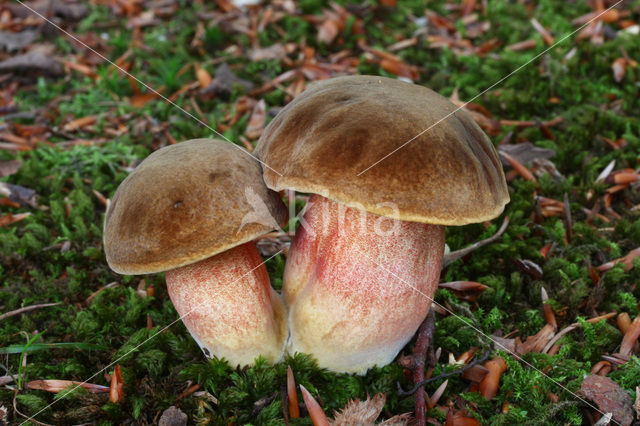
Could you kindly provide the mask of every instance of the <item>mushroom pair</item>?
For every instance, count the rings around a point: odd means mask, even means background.
[[[196,139],[163,148],[151,154],[120,184],[106,213],[104,236],[104,244],[107,262],[114,271],[123,274],[146,274],[164,271],[169,295],[184,324],[206,355],[226,358],[233,365],[251,365],[260,354],[271,362],[277,362],[283,355],[287,336],[286,311],[280,296],[271,287],[268,274],[253,240],[285,223],[287,219],[286,209],[279,195],[264,186],[260,164],[251,154],[227,142],[209,139]]]
[[[438,281],[443,257],[446,225],[460,225],[492,219],[501,213],[509,199],[504,176],[496,151],[487,137],[466,113],[430,89],[382,77],[355,76],[336,78],[314,84],[284,108],[264,130],[255,154],[267,165],[262,176],[258,162],[228,143],[208,140],[189,141],[158,151],[147,158],[120,186],[107,213],[105,225],[105,248],[108,262],[116,272],[134,274],[165,271],[169,295],[190,332],[208,356],[224,357],[236,365],[250,364],[259,355],[276,362],[283,353],[288,328],[288,352],[307,352],[316,358],[320,366],[339,372],[365,373],[371,366],[389,364],[413,335],[428,312]],[[291,189],[312,195],[289,252],[284,275],[283,291],[288,315],[278,295],[271,289],[267,273],[251,240],[275,228],[286,220],[284,206],[276,191]],[[251,223],[245,223],[248,212],[254,215]]]
[[[444,250],[446,225],[460,225],[492,219],[500,214],[509,200],[504,174],[497,154],[491,142],[469,115],[438,94],[424,87],[376,76],[352,76],[331,79],[314,84],[285,107],[264,130],[255,152],[265,164],[264,179],[268,187],[277,191],[288,189],[313,194],[291,246],[284,272],[283,291],[289,314],[289,351],[311,353],[321,366],[335,371],[364,374],[372,366],[389,364],[411,338],[427,314],[438,283]]]

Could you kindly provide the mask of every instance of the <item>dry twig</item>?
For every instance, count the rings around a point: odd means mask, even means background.
[[[479,248],[489,244],[497,240],[504,233],[508,226],[509,222],[509,218],[507,215],[504,219],[502,224],[496,233],[492,236],[486,239],[477,242],[469,246],[459,250],[445,254],[443,260],[442,264],[442,268],[444,268],[458,259],[463,257]]]
[[[33,310],[41,308],[60,305],[63,302],[57,302],[53,303],[49,303],[39,304],[23,307],[16,310],[5,313],[0,316],[0,321],[13,316],[17,315]]]

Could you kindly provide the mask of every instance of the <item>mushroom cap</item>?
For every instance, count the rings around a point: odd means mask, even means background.
[[[199,261],[254,239],[276,228],[287,221],[286,209],[278,193],[268,189],[263,182],[261,166],[251,154],[228,142],[211,139],[195,139],[160,149],[148,156],[119,186],[106,213],[104,232],[104,247],[108,264],[114,271],[124,274],[144,274],[169,270]]]
[[[424,87],[378,76],[347,76],[315,83],[285,107],[266,127],[255,152],[269,167],[263,171],[266,185],[275,190],[292,189],[302,192],[316,193],[354,208],[395,219],[444,225],[461,225],[492,219],[501,213],[509,199],[505,178],[497,153],[490,140],[468,114],[437,93]],[[388,158],[382,159],[396,149]]]

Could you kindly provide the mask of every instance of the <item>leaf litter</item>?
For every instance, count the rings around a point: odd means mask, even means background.
[[[224,0],[184,10],[178,1],[148,2],[128,0],[95,3],[35,1],[26,3],[199,118],[249,150],[276,112],[314,81],[354,73],[391,75],[432,87],[463,107],[491,137],[503,155],[512,198],[504,231],[489,223],[448,230],[447,241],[456,254],[445,267],[436,300],[526,358],[529,363],[574,391],[584,387],[593,403],[614,405],[616,421],[628,421],[633,405],[621,395],[636,392],[639,348],[636,328],[640,294],[636,252],[640,242],[637,151],[640,147],[637,86],[639,50],[632,37],[640,17],[638,5],[626,3],[604,13],[568,41],[477,99],[477,94],[567,33],[594,18],[614,2],[602,0],[553,5],[517,0],[508,11],[498,4],[472,1],[439,1],[427,6],[391,0],[365,5],[280,0],[248,7]],[[0,186],[0,275],[2,312],[13,312],[24,306],[64,300],[66,304],[14,315],[3,322],[1,346],[19,345],[20,331],[50,330],[22,367],[12,355],[7,366],[12,373],[25,368],[27,389],[4,383],[0,396],[12,419],[24,420],[19,413],[34,413],[50,401],[45,390],[33,390],[33,383],[79,382],[116,359],[112,353],[131,347],[175,318],[161,280],[151,276],[140,297],[135,282],[107,271],[100,246],[102,216],[118,183],[149,152],[184,139],[211,135],[156,95],[128,79],[103,59],[14,2],[3,7],[0,49]],[[132,421],[149,423],[173,406],[191,419],[227,424],[252,421],[257,400],[266,402],[256,415],[264,422],[283,420],[284,397],[273,396],[287,381],[286,367],[261,365],[233,372],[221,360],[204,361],[182,327],[177,325],[117,364],[118,371],[95,386],[113,387],[108,405],[81,398],[60,399],[41,419],[54,422]],[[478,364],[474,349],[484,340],[457,318],[436,307],[436,324],[425,375],[438,379],[423,386],[430,397],[424,413],[431,424],[489,422],[597,422],[600,414],[557,387],[517,359],[492,356]],[[321,372],[308,357],[297,355],[286,359],[301,384],[321,398],[320,410],[330,413],[361,405],[387,419],[415,410],[413,397],[397,394],[397,383],[409,389],[413,377],[398,361],[360,378]],[[257,242],[263,253],[277,253],[291,242],[289,235],[270,235]],[[267,264],[274,286],[279,287],[284,259],[281,255]],[[62,345],[75,343],[111,347],[79,355]],[[593,386],[584,377],[608,379],[607,387]],[[197,385],[204,389],[172,400],[179,392]]]

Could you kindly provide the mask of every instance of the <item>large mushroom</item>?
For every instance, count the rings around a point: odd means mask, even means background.
[[[184,324],[207,356],[225,357],[232,365],[250,365],[259,354],[274,363],[282,357],[287,336],[286,313],[281,297],[272,289],[266,269],[253,240],[286,222],[286,209],[279,195],[264,186],[259,162],[247,152],[227,142],[209,139],[197,139],[162,148],[149,156],[120,184],[106,214],[104,233],[104,244],[107,262],[114,271],[123,274],[146,274],[164,271],[169,295]]]
[[[371,366],[388,364],[411,338],[426,315],[437,286],[444,249],[446,225],[461,225],[493,219],[501,213],[509,198],[503,171],[497,154],[489,139],[469,116],[443,97],[427,88],[387,78],[371,76],[352,76],[335,78],[314,84],[283,109],[263,132],[255,153],[270,167],[263,170],[267,186],[275,190],[291,189],[314,194],[310,200],[289,252],[284,276],[283,293],[289,310],[290,350],[313,354],[321,366],[339,372],[365,373]],[[420,133],[448,115],[452,114],[425,133]],[[397,152],[379,161],[398,148]]]

